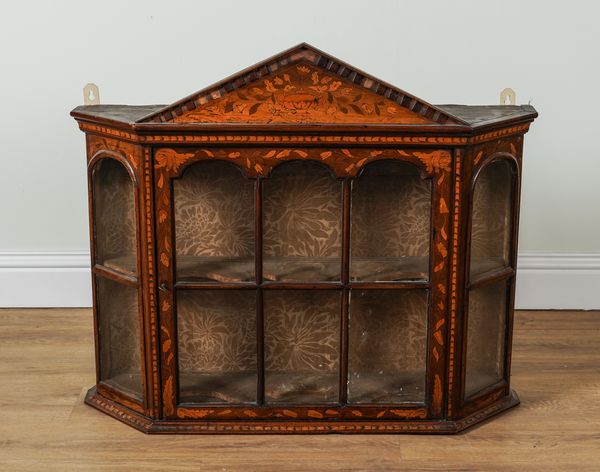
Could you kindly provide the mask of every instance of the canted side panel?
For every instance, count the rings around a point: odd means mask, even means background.
[[[98,388],[108,395],[140,411],[146,411],[147,393],[146,377],[144,372],[145,356],[143,328],[144,324],[143,294],[139,280],[143,258],[140,251],[143,239],[140,227],[140,211],[141,147],[132,144],[93,135],[86,136],[89,174],[90,232],[94,302],[94,318],[96,345]],[[129,182],[124,194],[119,185],[122,180]]]
[[[509,394],[510,364],[512,345],[515,281],[514,269],[516,265],[520,184],[523,134],[478,145],[470,149],[466,163],[466,174],[468,178],[468,185],[465,191],[464,239],[463,304],[460,355],[461,362],[459,383],[460,388],[456,395],[456,404],[462,416],[469,415]],[[512,195],[510,209],[506,216],[508,228],[492,232],[494,236],[509,231],[505,236],[506,246],[503,250],[502,238],[492,238],[490,228],[494,227],[494,221],[487,222],[488,217],[481,218],[481,214],[503,214],[502,207],[494,210],[478,208],[486,202],[472,200],[477,178],[489,164],[504,162],[514,167],[514,183],[507,184]],[[469,361],[474,369],[478,364],[490,366],[486,369],[491,374],[492,356],[498,365],[496,380],[482,378],[477,382],[472,371],[470,381],[467,372]],[[487,349],[477,354],[472,350],[477,348],[477,339],[473,338],[476,325],[488,327],[482,335],[495,337],[487,341],[498,346],[498,351]],[[492,320],[481,325],[481,316],[491,316],[491,309],[495,314],[497,305],[502,308],[502,322],[498,332],[488,329]],[[505,286],[506,292],[495,294],[489,290]],[[483,259],[491,261],[488,267],[480,263]],[[471,320],[468,310],[475,310]],[[494,259],[486,254],[500,255]],[[501,203],[491,201],[496,207]],[[469,335],[472,339],[469,347]],[[499,191],[493,191],[494,196]]]

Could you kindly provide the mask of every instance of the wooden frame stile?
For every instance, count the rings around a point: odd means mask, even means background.
[[[453,150],[452,190],[452,196],[451,265],[447,289],[449,293],[449,306],[448,312],[449,324],[447,337],[448,341],[447,382],[446,391],[447,389],[446,417],[450,419],[458,418],[459,400],[461,380],[460,362],[462,350],[462,320],[463,304],[460,296],[463,280],[464,263],[461,249],[464,245],[465,236],[464,225],[461,220],[464,214],[464,179],[465,159],[468,155],[466,147]]]
[[[95,351],[97,383],[96,389],[100,394],[113,401],[117,402],[138,413],[146,414],[147,409],[146,352],[144,341],[144,311],[143,282],[140,276],[142,269],[142,247],[145,243],[140,226],[140,179],[138,173],[140,147],[135,145],[90,135],[87,139],[88,157],[87,173],[88,177],[88,195],[89,209],[92,285]],[[103,382],[100,376],[100,341],[98,309],[97,282],[99,276],[124,285],[136,288],[138,312],[137,317],[137,328],[142,342],[140,342],[142,398],[138,399],[118,390]],[[104,159],[111,159],[117,161],[126,171],[131,180],[134,193],[134,222],[136,242],[136,262],[137,274],[133,276],[121,273],[97,263],[96,218],[94,199],[94,183],[93,176],[96,169],[96,165]]]
[[[145,257],[141,257],[144,265],[141,279],[144,287],[145,339],[144,343],[146,355],[146,402],[147,416],[159,419],[162,415],[162,398],[160,390],[161,381],[160,376],[160,361],[159,356],[160,350],[158,326],[157,277],[155,225],[154,208],[154,185],[153,152],[151,147],[145,146],[141,148],[143,157],[143,191],[144,197],[142,205],[146,247]]]
[[[72,113],[86,135],[90,217],[90,228],[97,380],[85,398],[88,404],[146,433],[455,433],[518,404],[518,396],[509,388],[523,137],[538,114],[531,106],[489,106],[433,105],[373,77],[309,45],[301,44],[168,106],[93,105],[75,108]],[[250,290],[256,292],[256,401],[243,403],[179,402],[177,290]],[[178,279],[173,182],[196,163],[222,161],[234,166],[244,178],[253,181],[254,214],[247,227],[254,228],[254,276],[218,282],[208,278]],[[306,281],[263,278],[263,258],[264,190],[274,168],[289,161],[314,162],[328,169],[341,187],[340,254],[340,277]],[[353,279],[351,257],[353,186],[371,163],[381,160],[407,163],[418,169],[421,177],[431,182],[428,278],[398,276],[388,279]],[[416,403],[353,402],[353,389],[348,392],[349,358],[354,354],[351,338],[353,291],[384,290],[427,290],[426,340],[425,377]],[[507,284],[503,379],[465,398],[467,362],[470,272],[474,185],[480,172],[497,159],[509,159],[515,167],[508,263],[483,281],[504,280]],[[332,290],[340,294],[338,365],[336,402],[265,401],[265,329],[263,295],[270,290]],[[137,288],[137,326],[140,334],[141,400],[102,381],[97,282],[99,277]],[[123,273],[97,262],[93,170],[100,160],[112,158],[124,166],[134,185],[136,274]]]

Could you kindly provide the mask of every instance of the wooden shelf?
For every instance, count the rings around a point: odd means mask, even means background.
[[[257,372],[252,372],[204,373],[200,372],[196,373],[192,373],[180,374],[179,397],[180,403],[256,403],[257,381]]]
[[[256,372],[234,372],[210,374],[198,373],[182,375],[180,379],[180,389],[179,398],[181,403],[256,403],[257,377]],[[307,401],[312,402],[337,402],[339,381],[337,372],[323,374],[311,372],[267,372],[265,386],[265,401],[286,403]]]
[[[494,272],[499,269],[506,267],[507,265],[504,259],[499,257],[479,257],[477,258],[472,258],[471,263],[470,274],[471,278],[479,278],[487,273]]]
[[[97,264],[113,270],[122,274],[132,276],[136,276],[136,259],[135,254],[126,254],[124,255],[114,256],[110,258],[106,258],[101,262]]]
[[[383,282],[406,281],[424,281],[428,280],[429,266],[429,256],[406,256],[401,258],[387,257],[353,257],[351,261],[350,270],[350,280],[355,281],[379,281]]]
[[[177,277],[179,282],[205,282],[238,283],[254,281],[255,260],[251,257],[195,256],[177,256]],[[331,282],[340,281],[341,259],[334,257],[266,257],[264,260],[263,279],[268,282],[301,282],[306,281]],[[425,257],[404,257],[400,258],[384,257],[355,257],[352,262],[350,272],[350,281],[379,281],[383,282],[406,281],[428,281],[429,258]]]
[[[178,281],[203,282],[219,282],[226,283],[249,282],[254,281],[255,262],[253,257],[236,257],[214,256],[189,256],[177,255],[176,267],[177,277]]]
[[[419,372],[414,373],[406,372],[395,374],[387,372],[384,374],[379,374],[371,372],[357,372],[351,374],[348,389],[348,399],[349,403],[362,403],[366,404],[373,403],[386,404],[419,403],[425,401],[425,372]]]

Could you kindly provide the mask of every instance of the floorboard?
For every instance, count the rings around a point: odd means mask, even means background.
[[[82,404],[83,392],[94,383],[94,361],[91,311],[87,309],[2,309],[0,313],[0,471],[208,471],[334,471],[407,471],[596,471],[600,470],[600,312],[518,312],[515,319],[513,385],[523,402],[520,406],[463,434],[454,436],[382,435],[278,436],[146,436]]]

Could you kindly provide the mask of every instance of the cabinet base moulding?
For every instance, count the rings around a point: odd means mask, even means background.
[[[110,416],[147,434],[286,434],[340,434],[405,433],[414,434],[423,433],[456,434],[485,421],[500,413],[518,405],[520,401],[516,393],[512,389],[509,395],[500,398],[487,407],[461,419],[455,420],[431,420],[377,421],[307,420],[301,421],[277,420],[261,421],[249,420],[232,422],[228,421],[166,420],[150,418],[104,397],[93,387],[87,393],[85,403]]]

